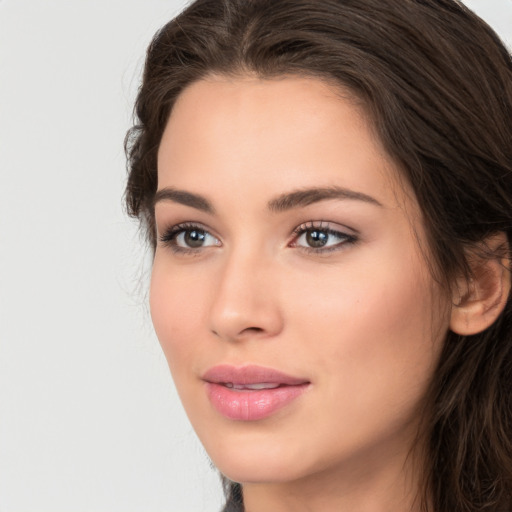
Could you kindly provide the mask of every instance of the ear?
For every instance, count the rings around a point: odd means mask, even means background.
[[[454,293],[452,298],[453,306],[451,314],[450,329],[454,332],[461,335],[471,335],[479,333],[492,325],[504,309],[507,302],[511,287],[509,248],[506,233],[500,232],[489,237],[479,244],[476,250],[472,250],[468,258],[471,273],[471,277],[457,279]]]

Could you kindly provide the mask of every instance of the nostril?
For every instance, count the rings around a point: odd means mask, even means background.
[[[245,328],[242,332],[241,330],[241,334],[246,333],[256,333],[263,332],[264,330],[263,328],[257,327],[247,327],[249,328]]]
[[[243,329],[235,335],[234,334],[234,338],[236,338],[245,337],[246,335],[250,336],[251,334],[253,335],[262,333],[266,332],[264,328],[256,327],[249,327]],[[211,332],[217,337],[224,337],[216,330],[212,329]]]

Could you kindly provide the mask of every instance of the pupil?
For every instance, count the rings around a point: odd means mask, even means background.
[[[185,242],[189,247],[201,247],[204,242],[205,238],[205,232],[200,230],[191,230],[185,232],[184,236]]]
[[[307,243],[312,247],[322,247],[327,243],[328,239],[328,234],[322,231],[315,230],[307,232],[306,237]]]

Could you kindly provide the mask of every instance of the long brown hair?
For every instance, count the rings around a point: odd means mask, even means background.
[[[184,88],[212,73],[238,75],[249,72],[264,78],[291,74],[317,77],[351,90],[362,101],[381,141],[416,194],[425,219],[435,278],[446,284],[461,273],[468,275],[467,250],[493,233],[506,232],[510,245],[512,232],[512,61],[509,53],[492,29],[457,0],[197,0],[156,34],[148,50],[142,85],[136,103],[136,123],[126,137],[129,175],[125,198],[129,213],[143,221],[151,246],[155,246],[153,199],[157,185],[157,153],[160,140],[175,101]],[[429,413],[424,426],[426,440],[424,509],[440,512],[512,511],[512,305],[510,301],[494,325],[478,335],[461,336],[449,331],[429,392]],[[233,482],[224,481],[227,497],[226,511],[243,510],[242,488]]]

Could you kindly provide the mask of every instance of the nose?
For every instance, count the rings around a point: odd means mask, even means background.
[[[217,285],[212,301],[210,313],[210,329],[218,337],[227,341],[240,341],[244,339],[261,338],[268,338],[276,335],[283,329],[283,316],[280,308],[278,286],[279,277],[273,264],[257,254],[243,254],[239,252],[230,254],[223,263],[222,270],[218,273]]]

